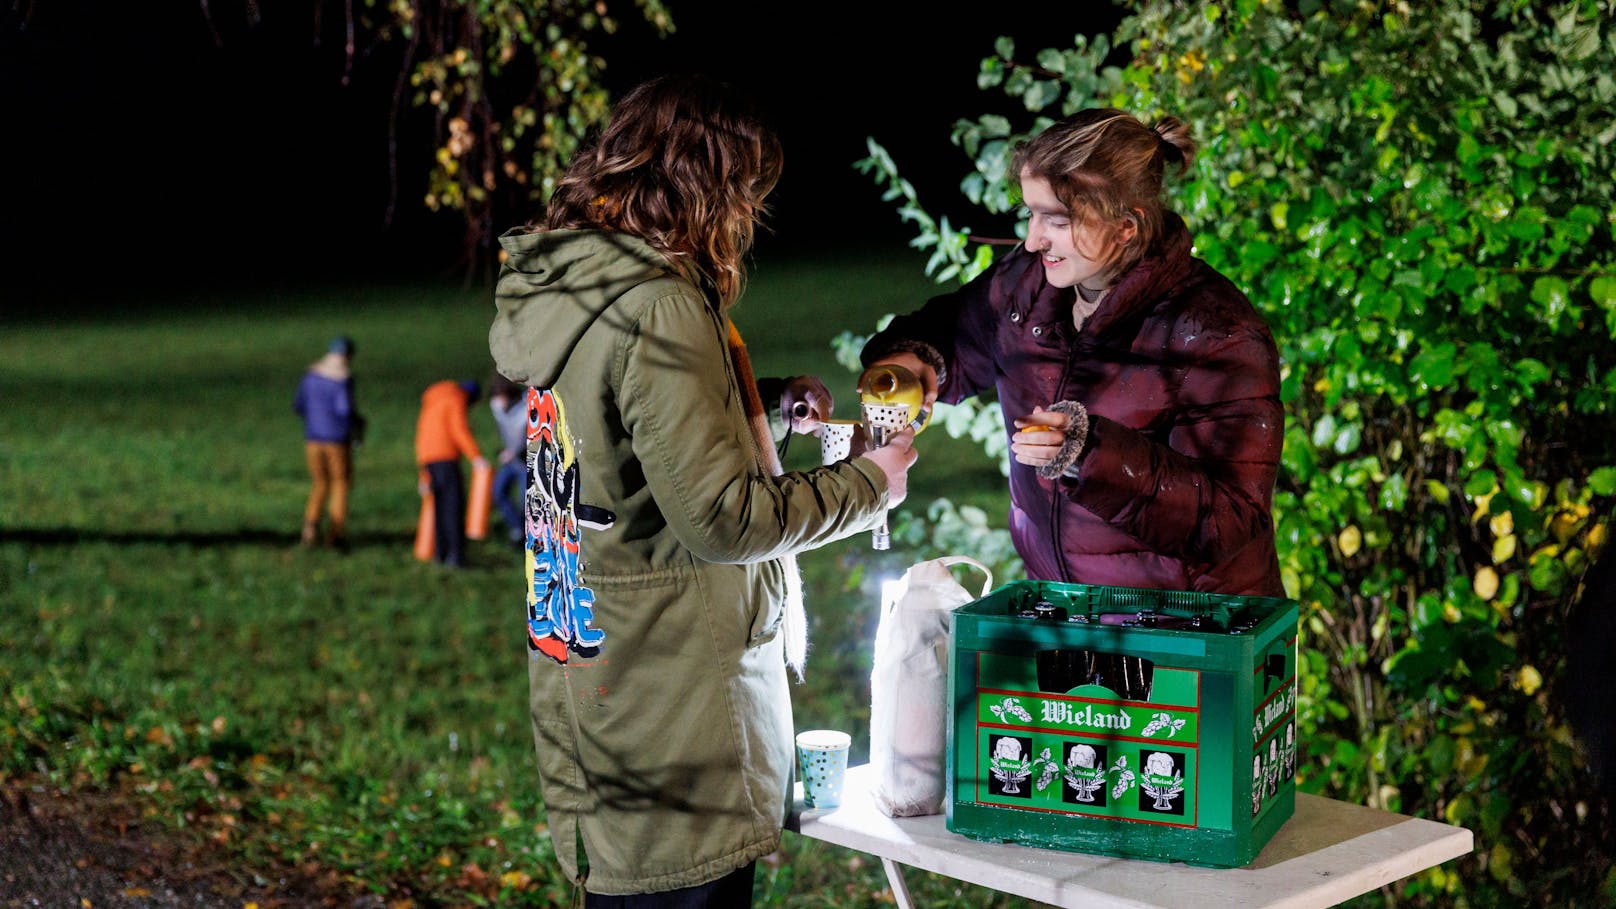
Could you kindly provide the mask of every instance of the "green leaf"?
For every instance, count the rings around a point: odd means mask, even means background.
[[[1393,512],[1402,511],[1409,495],[1407,483],[1401,474],[1393,474],[1381,485],[1379,503],[1382,509]]]
[[[1531,299],[1543,307],[1542,317],[1551,324],[1556,324],[1566,311],[1570,300],[1569,288],[1564,279],[1551,275],[1537,277],[1532,284]]]
[[[1315,448],[1326,449],[1330,447],[1338,432],[1335,418],[1328,413],[1321,416],[1314,424],[1311,439],[1312,444]]]
[[[1513,370],[1516,381],[1523,387],[1530,387],[1542,384],[1550,380],[1552,373],[1546,364],[1534,358],[1523,358],[1515,363]]]
[[[1387,680],[1397,691],[1420,691],[1442,678],[1454,663],[1449,647],[1452,636],[1440,622],[1425,627],[1420,644],[1397,653],[1386,662],[1385,671]]]
[[[1050,80],[1037,80],[1030,85],[1023,96],[1023,101],[1027,110],[1036,112],[1041,110],[1058,100],[1062,90],[1058,82]]]
[[[1605,466],[1594,470],[1589,476],[1587,482],[1590,489],[1595,495],[1606,496],[1616,494],[1616,467]]]
[[[1361,426],[1356,423],[1349,423],[1342,426],[1340,431],[1336,435],[1331,447],[1337,454],[1346,455],[1356,451],[1361,441]]]
[[[1594,302],[1603,308],[1610,309],[1616,308],[1616,276],[1602,275],[1593,278],[1589,284],[1589,293]]]
[[[1534,589],[1550,594],[1558,594],[1564,587],[1569,579],[1565,565],[1556,559],[1537,559],[1532,562],[1529,568],[1528,581]]]
[[[1479,470],[1468,477],[1464,485],[1464,491],[1466,496],[1474,500],[1491,493],[1499,486],[1496,474],[1490,470]]]
[[[1431,772],[1440,776],[1446,776],[1452,772],[1456,759],[1458,749],[1453,737],[1446,735],[1439,735],[1431,741],[1425,752]]]
[[[1457,349],[1456,343],[1449,341],[1443,341],[1427,347],[1414,357],[1409,366],[1409,378],[1424,392],[1444,389],[1452,383]]]

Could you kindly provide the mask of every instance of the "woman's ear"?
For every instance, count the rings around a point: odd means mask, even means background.
[[[1116,237],[1119,243],[1124,246],[1131,245],[1140,234],[1140,226],[1143,220],[1143,211],[1136,208],[1130,211],[1120,220]]]

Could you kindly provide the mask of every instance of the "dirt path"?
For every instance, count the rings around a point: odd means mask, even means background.
[[[26,909],[240,909],[255,904],[258,909],[382,909],[381,898],[345,892],[334,882],[306,873],[275,875],[273,880],[231,868],[213,851],[136,817],[130,809],[99,795],[66,797],[49,788],[16,783],[0,784],[0,907]]]

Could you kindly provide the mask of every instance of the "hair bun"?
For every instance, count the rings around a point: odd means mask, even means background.
[[[1165,163],[1178,165],[1181,173],[1188,169],[1197,151],[1197,145],[1190,132],[1188,125],[1176,117],[1168,116],[1158,121],[1153,127]]]
[[[1183,150],[1167,138],[1158,132],[1158,144],[1165,160],[1169,163],[1177,164],[1182,162],[1184,158]]]

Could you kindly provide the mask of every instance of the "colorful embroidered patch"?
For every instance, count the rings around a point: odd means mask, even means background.
[[[552,390],[528,390],[526,533],[526,570],[531,581],[527,595],[528,650],[540,652],[559,663],[566,663],[571,651],[587,657],[598,654],[607,636],[603,630],[592,627],[594,594],[580,579],[581,528],[604,530],[615,524],[615,515],[610,511],[581,503],[575,448],[567,429],[563,402]]]

